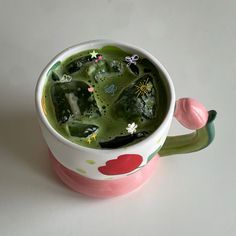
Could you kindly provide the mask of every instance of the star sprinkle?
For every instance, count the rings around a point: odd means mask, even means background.
[[[136,128],[138,127],[137,124],[136,125],[134,121],[132,124],[128,124],[128,127],[126,129],[128,133],[133,134],[136,132]]]
[[[96,140],[97,133],[93,133],[91,136],[91,139]]]
[[[97,53],[98,55],[97,51],[96,53],[94,49],[93,52],[89,53],[91,56],[91,58],[97,58]]]
[[[90,144],[91,144],[91,142],[96,140],[97,135],[98,134],[94,132],[93,134],[88,137],[86,141]]]
[[[89,145],[92,141],[90,137],[87,139],[88,144],[89,142]]]

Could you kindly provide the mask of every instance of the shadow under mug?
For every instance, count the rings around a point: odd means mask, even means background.
[[[41,74],[38,81],[35,92],[35,99],[37,112],[42,132],[50,151],[49,152],[53,167],[56,172],[63,182],[76,191],[94,197],[112,197],[127,193],[142,185],[145,181],[149,179],[156,167],[158,158],[161,157],[174,154],[187,153],[200,150],[208,146],[214,138],[215,132],[213,122],[217,113],[213,110],[208,112],[202,104],[191,98],[183,98],[176,101],[174,87],[171,79],[168,73],[161,63],[153,56],[145,50],[138,47],[123,43],[106,40],[95,40],[93,41],[85,42],[66,49],[57,55],[46,67]],[[168,111],[161,125],[149,136],[136,144],[121,148],[111,149],[94,149],[81,146],[70,141],[58,133],[50,124],[44,112],[43,90],[49,72],[59,66],[62,61],[71,56],[82,51],[96,48],[100,48],[107,45],[113,45],[125,50],[149,59],[157,68],[164,82],[168,96]],[[173,116],[184,126],[195,131],[194,133],[171,137],[167,136]]]

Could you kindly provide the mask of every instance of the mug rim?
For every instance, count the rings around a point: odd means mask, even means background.
[[[42,123],[45,126],[52,136],[62,143],[68,145],[73,148],[80,150],[94,152],[105,152],[120,151],[124,151],[128,154],[129,149],[134,149],[139,146],[148,141],[164,130],[169,121],[173,117],[175,105],[175,93],[174,86],[169,74],[165,68],[156,57],[144,49],[140,47],[130,44],[124,42],[116,41],[105,39],[98,39],[96,40],[91,40],[80,43],[66,48],[60,52],[54,57],[48,63],[40,74],[35,88],[35,103],[36,109],[39,119]],[[110,149],[104,148],[99,149],[87,147],[81,145],[73,142],[63,136],[57,131],[53,127],[50,123],[43,111],[41,99],[42,99],[43,89],[45,85],[46,80],[46,76],[51,67],[57,62],[60,57],[64,57],[63,60],[73,55],[82,51],[91,49],[96,47],[96,45],[100,45],[99,48],[110,44],[116,46],[125,47],[131,50],[139,52],[144,55],[153,62],[156,67],[161,71],[164,76],[162,78],[168,91],[167,91],[169,102],[167,110],[164,118],[160,125],[156,128],[154,132],[144,139],[134,144],[125,147],[115,148]],[[71,52],[69,51],[73,52],[69,56],[63,56],[67,53]],[[79,49],[86,46],[87,46],[87,49]]]

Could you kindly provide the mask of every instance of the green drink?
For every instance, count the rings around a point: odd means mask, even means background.
[[[47,75],[47,81],[44,88],[43,98],[44,104],[44,111],[51,125],[56,131],[69,140],[80,145],[92,148],[118,148],[134,144],[144,139],[154,132],[162,122],[167,112],[167,96],[165,87],[158,69],[147,59],[113,46],[106,46],[102,48],[94,49],[81,52],[70,57],[51,69]]]

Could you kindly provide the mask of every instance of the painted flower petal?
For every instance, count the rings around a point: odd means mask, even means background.
[[[105,175],[114,175],[125,174],[130,172],[134,170],[139,167],[143,160],[143,158],[141,155],[135,154],[123,154],[125,155],[121,155],[116,159],[114,159],[107,161],[105,166],[102,166],[98,168],[99,172],[100,172]]]

